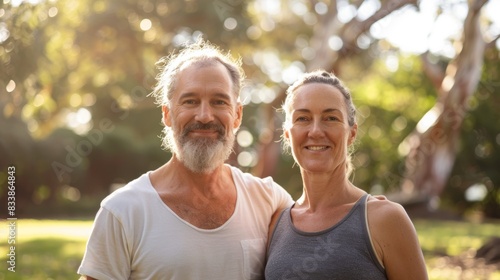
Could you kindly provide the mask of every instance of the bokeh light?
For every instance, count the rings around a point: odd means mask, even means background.
[[[253,137],[251,133],[249,131],[245,130],[240,130],[237,135],[237,138],[236,138],[238,145],[240,145],[242,147],[248,147],[252,145],[253,143]]]

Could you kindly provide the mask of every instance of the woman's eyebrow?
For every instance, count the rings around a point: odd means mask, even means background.
[[[342,112],[339,109],[331,108],[329,108],[322,111],[322,113],[324,113],[337,112],[335,111]],[[299,109],[295,109],[293,112],[298,112],[308,113],[312,112],[308,109],[304,109],[300,108]]]

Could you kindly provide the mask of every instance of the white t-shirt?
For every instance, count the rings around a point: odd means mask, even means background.
[[[258,178],[231,166],[233,179],[236,187],[237,195],[236,205],[233,215],[219,228],[209,230],[197,228],[177,216],[162,200],[152,185],[148,173],[144,174],[104,199],[97,214],[82,263],[78,270],[79,274],[90,276],[100,280],[113,279],[117,280],[128,279],[177,279],[181,280],[196,279],[263,279],[263,275],[268,229],[272,214],[279,209],[290,206],[293,202],[289,194],[269,177],[264,179]]]

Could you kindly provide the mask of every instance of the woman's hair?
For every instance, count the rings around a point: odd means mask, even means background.
[[[157,77],[157,83],[151,95],[156,99],[156,103],[161,106],[164,105],[169,107],[173,92],[175,88],[179,73],[188,66],[195,64],[202,66],[212,65],[215,63],[221,63],[227,70],[230,75],[233,85],[232,89],[237,99],[245,77],[241,64],[241,59],[233,59],[229,52],[224,53],[216,46],[200,38],[197,42],[187,46],[177,53],[173,53],[160,59],[157,63],[158,69],[161,71]]]
[[[342,82],[341,80],[332,73],[330,73],[324,70],[317,70],[312,72],[306,73],[302,76],[289,87],[286,92],[286,98],[281,109],[285,114],[285,120],[283,124],[283,131],[288,130],[292,124],[292,118],[291,120],[293,102],[296,96],[296,90],[300,87],[307,84],[318,83],[329,85],[333,86],[342,93],[347,110],[349,127],[353,127],[356,123],[356,109],[353,103],[350,91]],[[346,158],[347,166],[347,173],[348,177],[352,173],[353,169],[351,161],[351,155],[352,151],[350,151]],[[285,152],[290,153],[290,144],[288,139],[283,136],[282,137],[283,148]]]

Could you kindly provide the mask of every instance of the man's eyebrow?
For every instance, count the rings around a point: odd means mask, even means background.
[[[198,96],[198,94],[193,92],[184,92],[186,93],[181,93],[179,98],[187,98],[194,97]],[[214,97],[224,99],[230,100],[231,98],[229,94],[225,93],[218,93],[214,94]]]
[[[231,96],[229,94],[225,93],[217,93],[216,92],[215,97],[227,100],[230,100],[231,98]]]

